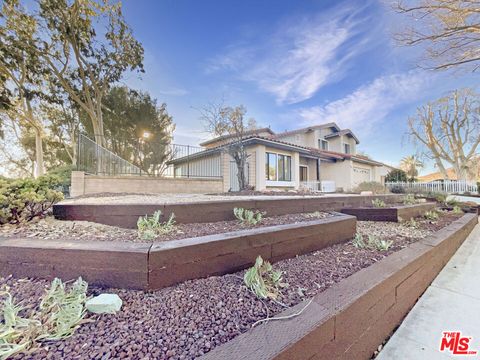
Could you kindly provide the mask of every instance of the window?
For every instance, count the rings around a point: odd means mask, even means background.
[[[321,139],[317,140],[319,141],[319,148],[322,150],[328,151],[328,145],[329,145],[327,140]]]
[[[265,169],[266,179],[272,181],[291,181],[292,174],[291,167],[291,157],[286,155],[266,152],[266,162]]]
[[[345,143],[343,144],[344,146],[344,153],[346,154],[350,154],[351,152],[350,144]]]

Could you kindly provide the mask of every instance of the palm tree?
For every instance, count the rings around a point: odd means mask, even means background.
[[[410,181],[414,181],[415,177],[418,176],[418,169],[423,168],[424,166],[423,162],[415,155],[411,155],[403,158],[402,159],[400,163],[400,168],[405,171]]]

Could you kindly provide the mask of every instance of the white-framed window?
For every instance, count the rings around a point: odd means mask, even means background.
[[[344,149],[344,153],[347,154],[351,154],[351,148],[350,144],[346,143],[343,144]]]
[[[319,149],[327,151],[329,150],[329,144],[327,140],[323,139],[319,139],[318,141]]]
[[[292,165],[291,156],[276,153],[268,152],[267,151],[266,156],[265,172],[266,180],[273,181],[279,181],[290,182],[292,179]]]

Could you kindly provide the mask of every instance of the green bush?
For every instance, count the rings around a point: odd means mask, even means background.
[[[0,224],[4,224],[8,223],[17,224],[25,221],[29,221],[36,217],[42,217],[46,216],[54,204],[63,199],[63,194],[55,189],[60,181],[56,175],[47,175],[34,179],[29,178],[14,180],[4,180],[0,181]]]
[[[406,192],[405,188],[403,186],[399,185],[393,185],[389,187],[390,192],[396,194],[402,194]]]
[[[408,178],[406,172],[400,169],[393,169],[386,175],[385,180],[387,182],[407,182],[408,180]]]
[[[374,194],[383,194],[388,193],[388,191],[385,186],[378,182],[372,181],[370,182],[363,182],[358,185],[354,190],[354,192],[359,193],[363,191],[370,191]]]

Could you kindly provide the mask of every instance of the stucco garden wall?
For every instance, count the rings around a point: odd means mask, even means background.
[[[74,171],[72,173],[71,196],[74,197],[84,195],[100,193],[214,193],[223,191],[223,179],[218,179],[179,178],[166,178],[142,176],[99,176],[87,175],[83,172]]]

